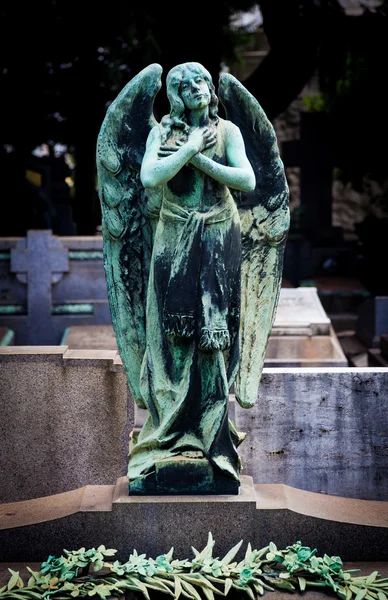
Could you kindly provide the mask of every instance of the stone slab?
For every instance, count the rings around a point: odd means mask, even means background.
[[[85,348],[98,349],[106,349],[117,350],[117,344],[115,335],[112,327],[109,323],[105,325],[82,325],[72,326],[66,329],[63,335],[61,342],[62,345],[66,345],[72,349],[81,349]]]
[[[265,362],[265,367],[348,367],[348,361],[342,349],[334,330],[330,326],[330,335],[315,335],[311,336],[301,335],[271,335],[268,340]]]
[[[324,310],[317,293],[317,288],[313,287],[300,287],[296,288],[282,288],[280,293],[277,311],[271,335],[330,335],[330,320]]]

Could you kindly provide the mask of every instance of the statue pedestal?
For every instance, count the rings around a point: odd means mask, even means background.
[[[166,460],[160,461],[155,464],[155,471],[143,477],[129,483],[129,495],[140,495],[144,496],[167,495],[239,495],[239,486],[238,482],[215,471],[206,458],[195,458],[183,456],[176,456]]]
[[[166,552],[174,545],[174,556],[190,556],[191,545],[201,550],[206,544],[208,534],[210,530],[217,544],[217,551],[221,556],[242,539],[244,539],[245,547],[241,551],[243,557],[247,543],[254,539],[257,514],[256,504],[257,500],[253,479],[248,476],[242,476],[238,494],[228,495],[174,495],[128,495],[128,477],[121,477],[117,480],[114,490],[111,516],[114,529],[107,539],[111,546],[120,550],[120,556],[128,556],[130,546],[154,556]]]

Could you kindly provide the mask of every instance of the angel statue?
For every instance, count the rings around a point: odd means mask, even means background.
[[[256,402],[268,337],[272,328],[281,285],[284,248],[289,225],[288,188],[273,127],[257,101],[233,75],[221,72],[217,97],[210,73],[199,63],[188,62],[172,68],[165,81],[171,111],[158,122],[153,113],[154,100],[161,87],[162,66],[153,63],[132,78],[109,107],[99,133],[97,147],[98,190],[101,203],[105,271],[113,327],[131,393],[138,406],[147,410],[147,418],[136,440],[132,440],[128,464],[129,494],[239,494],[241,462],[236,448],[246,435],[237,431],[228,414],[230,392],[234,389],[236,401],[247,409]],[[218,116],[218,97],[223,105],[226,118]]]

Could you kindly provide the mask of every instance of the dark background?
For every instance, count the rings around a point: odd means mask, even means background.
[[[258,3],[263,16],[260,41],[265,39],[266,55],[243,83],[259,101],[270,119],[274,120],[284,113],[312,77],[316,77],[320,87],[319,103],[307,107],[312,116],[307,131],[310,147],[316,146],[308,167],[310,178],[304,191],[323,189],[316,166],[325,163],[356,190],[362,190],[365,175],[378,183],[383,192],[379,197],[380,210],[372,212],[357,226],[357,243],[344,265],[326,259],[327,273],[356,275],[373,294],[388,294],[385,260],[388,237],[388,165],[386,148],[388,137],[387,47],[388,41],[386,0],[372,10],[360,0],[359,14],[348,15],[337,0],[264,0],[260,2],[199,0],[181,5],[113,0],[106,4],[84,6],[73,0],[43,0],[33,3],[5,0],[1,9],[1,69],[0,155],[2,202],[0,236],[25,236],[27,229],[48,228],[58,235],[94,235],[100,224],[100,208],[96,189],[95,150],[96,138],[107,108],[128,80],[151,62],[162,64],[164,76],[172,66],[190,59],[205,64],[216,82],[222,63],[233,71],[243,68],[243,50],[258,48],[258,37],[254,32],[232,29],[229,23],[234,12],[248,10]],[[341,243],[339,231],[333,233],[329,223],[318,223],[325,218],[324,197],[317,193],[310,202],[309,211],[295,211],[290,234],[300,236],[313,246],[337,246]],[[162,92],[156,99],[155,116],[159,118],[169,110]],[[48,144],[49,156],[37,157],[31,152],[42,144]],[[66,147],[70,162],[57,149],[57,143]],[[298,152],[284,159],[298,162]]]

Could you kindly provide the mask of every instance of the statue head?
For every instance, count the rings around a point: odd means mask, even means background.
[[[182,82],[186,79],[190,79],[197,75],[206,82],[210,98],[209,107],[209,118],[214,122],[218,122],[218,99],[215,93],[215,88],[210,74],[200,63],[194,62],[188,62],[177,65],[168,72],[166,80],[167,90],[167,94],[170,104],[170,114],[162,119],[163,124],[168,128],[176,127],[185,131],[188,129],[186,112],[187,112],[187,107],[182,96]]]

